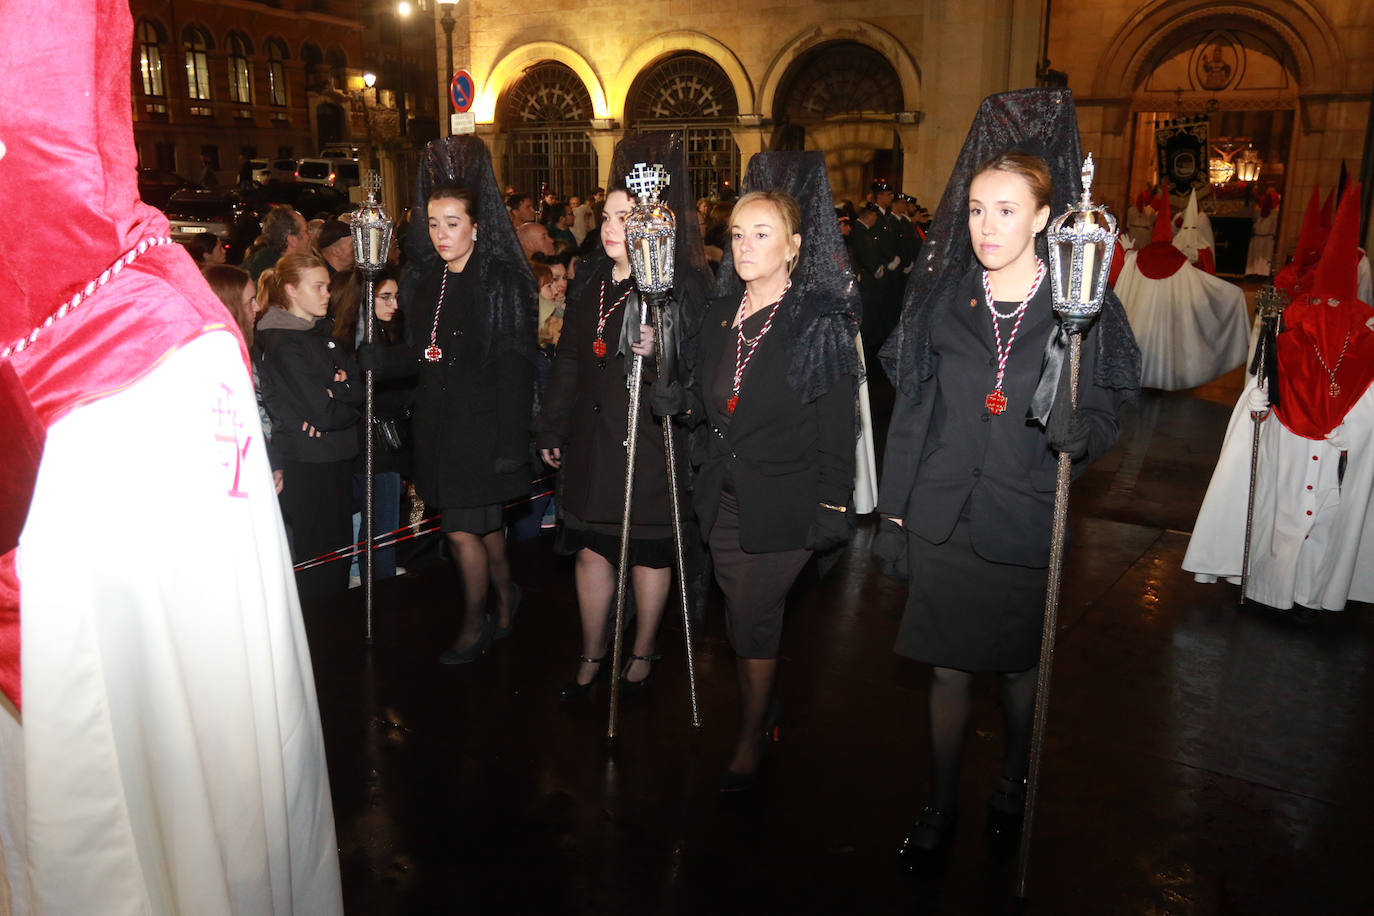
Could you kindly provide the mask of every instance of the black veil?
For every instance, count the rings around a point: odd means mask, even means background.
[[[800,205],[802,246],[793,274],[789,306],[777,314],[789,355],[788,383],[805,404],[824,394],[841,374],[861,375],[856,338],[862,309],[859,293],[836,217],[823,155],[820,151],[759,152],[750,159],[741,189],[745,193],[758,190],[784,190]],[[739,299],[745,287],[734,270],[732,250],[727,246],[717,274],[714,295]]]
[[[657,131],[626,136],[617,145],[613,155],[608,186],[622,185],[636,163],[661,164],[670,176],[666,194],[659,197],[674,213],[676,224],[673,298],[679,305],[681,316],[690,329],[703,312],[710,279],[692,190],[688,177],[683,135],[680,131]],[[570,282],[567,297],[571,300],[610,260],[597,241],[594,251],[579,263],[575,278]]]
[[[423,278],[443,263],[428,238],[427,203],[433,188],[463,184],[477,196],[478,234],[473,254],[481,296],[488,304],[486,337],[483,343],[483,364],[489,363],[504,352],[515,352],[528,359],[534,359],[538,300],[537,284],[512,226],[491,166],[488,150],[479,138],[469,135],[440,138],[427,144],[419,165],[408,234],[404,242],[407,263],[400,283],[403,301],[410,303]]]
[[[880,351],[879,358],[890,379],[899,390],[919,403],[921,381],[933,373],[929,327],[938,304],[952,296],[965,274],[976,264],[967,226],[966,212],[969,186],[976,168],[993,155],[1013,147],[1044,156],[1053,179],[1052,219],[1065,211],[1081,194],[1082,153],[1072,93],[1066,89],[1024,89],[988,96],[981,104],[951,176],[905,292],[900,322]],[[1140,355],[1123,308],[1114,291],[1108,287],[1094,333],[1098,350],[1094,382],[1131,401],[1139,389]],[[1037,254],[1048,263],[1048,247],[1044,232],[1036,240]]]

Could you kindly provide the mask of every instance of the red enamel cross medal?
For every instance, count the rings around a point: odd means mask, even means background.
[[[599,358],[604,358],[607,353],[607,346],[603,339],[599,337],[593,341],[592,349],[595,356]]]
[[[729,414],[733,414],[735,411],[739,400],[738,396],[733,395],[726,398],[726,409]]]
[[[1004,393],[999,389],[995,389],[985,397],[985,406],[988,412],[995,415],[1000,415],[1006,410],[1007,404],[1007,399]]]
[[[423,354],[426,361],[433,362],[438,362],[442,356],[442,350],[437,346],[432,344],[425,349]]]

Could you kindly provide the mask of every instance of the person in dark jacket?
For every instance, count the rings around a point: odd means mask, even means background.
[[[778,710],[775,689],[785,598],[812,554],[844,543],[851,529],[856,446],[857,304],[821,160],[804,154],[771,154],[756,168],[753,162],[745,188],[788,175],[794,188],[815,199],[807,266],[796,274],[803,253],[802,216],[797,200],[782,189],[750,190],[738,200],[730,218],[731,247],[700,332],[692,391],[692,411],[705,425],[693,500],[725,600],[727,635],[737,657],[740,715],[735,748],[720,785],[722,793],[748,789],[756,782],[766,744],[775,738]],[[790,377],[797,355],[812,351],[814,367],[801,378]],[[832,345],[847,351],[843,360],[819,356]],[[807,283],[819,271],[827,274],[825,283]],[[827,283],[833,276],[843,276],[848,285]]]
[[[624,231],[625,220],[637,201],[623,186],[610,189],[603,206],[600,240],[607,257],[588,264],[589,274],[568,297],[563,326],[542,409],[534,424],[535,442],[546,464],[564,470],[562,548],[574,553],[584,652],[575,678],[562,689],[563,700],[581,699],[602,673],[607,619],[615,594],[625,482],[625,449],[630,401],[625,377],[633,354],[653,357],[653,327],[640,325],[640,341],[632,344],[625,333],[626,305],[634,289]],[[673,547],[662,425],[652,415],[647,391],[655,376],[652,360],[645,362],[638,432],[629,559],[637,611],[633,658],[624,675],[631,692],[643,686],[652,669],[657,632],[671,582]]]
[[[482,217],[477,194],[465,185],[441,185],[430,191],[427,207],[429,238],[442,263],[422,275],[411,304],[415,321],[408,324],[412,344],[419,348],[420,372],[413,415],[415,486],[428,507],[442,511],[442,525],[463,581],[464,619],[453,644],[439,656],[443,664],[463,664],[477,659],[494,639],[509,635],[519,598],[519,588],[512,582],[503,527],[503,503],[527,495],[531,476],[527,430],[535,376],[533,316],[536,303],[533,279],[527,268],[515,277],[526,296],[526,338],[509,346],[491,345],[493,299],[483,282],[500,282],[493,273],[477,270],[478,235]],[[518,271],[522,257],[513,266],[494,262],[489,267]],[[495,597],[495,615],[489,614],[489,595]],[[493,227],[489,246],[501,244]]]
[[[954,827],[960,759],[968,721],[974,672],[997,672],[1005,731],[1002,779],[989,800],[989,830],[1015,837],[1023,809],[1044,610],[1059,451],[1072,456],[1075,475],[1112,446],[1119,433],[1118,394],[1100,371],[1106,361],[1126,367],[1135,351],[1135,381],[1123,370],[1121,387],[1138,386],[1138,354],[1118,303],[1105,302],[1102,315],[1083,340],[1081,380],[1076,408],[1054,394],[1062,377],[1045,354],[1058,338],[1051,280],[1037,246],[1054,202],[1074,195],[1070,179],[1079,162],[1076,151],[1060,154],[1054,179],[1045,157],[1032,149],[1003,149],[970,166],[967,146],[940,212],[949,221],[944,232],[964,234],[957,246],[940,241],[932,276],[942,285],[908,293],[908,316],[923,316],[897,343],[920,340],[921,364],[906,371],[896,355],[887,366],[900,387],[887,442],[879,507],[886,517],[883,538],[905,534],[898,558],[905,558],[911,584],[895,651],[933,666],[929,696],[932,787],[925,806],[902,848],[909,862],[945,845]],[[1107,361],[1099,351],[1104,338],[1121,355]],[[1058,129],[1076,140],[1076,130],[1060,124]]]
[[[363,386],[357,365],[332,339],[332,320],[325,316],[329,305],[328,272],[323,263],[311,255],[286,255],[260,277],[258,294],[268,310],[257,325],[254,344],[264,399],[273,427],[270,445],[285,476],[280,503],[292,535],[292,550],[296,564],[351,544],[350,500],[353,459],[358,449],[357,431],[363,399]],[[303,600],[346,588],[349,564],[337,560],[297,572],[297,583]]]

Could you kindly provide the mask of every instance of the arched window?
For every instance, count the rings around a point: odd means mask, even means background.
[[[588,133],[593,110],[590,94],[581,80],[567,65],[554,61],[542,61],[529,67],[506,92],[500,108],[500,122],[509,137],[505,168],[506,180],[524,192],[535,194],[544,186],[560,194],[586,196],[596,184],[596,158]]]
[[[140,70],[144,95],[162,97],[166,95],[163,71],[161,48],[164,39],[160,29],[149,20],[141,20],[135,33],[139,50]]]
[[[301,48],[301,55],[305,70],[307,91],[316,92],[320,91],[327,79],[327,73],[323,70],[324,56],[319,46],[311,42],[306,42]]]
[[[188,97],[193,100],[211,100],[211,76],[208,60],[208,51],[213,45],[208,33],[200,26],[188,26],[183,34]],[[190,114],[208,116],[213,115],[213,110],[207,105],[191,105]]]
[[[252,49],[247,38],[240,33],[234,32],[229,34],[228,47],[228,68],[230,96],[233,101],[246,105],[251,105],[253,101],[252,68],[249,59]],[[251,117],[251,112],[239,111],[235,115]]]
[[[279,107],[286,107],[289,103],[289,96],[285,62],[290,55],[284,42],[278,38],[271,38],[266,43],[270,104]]]
[[[326,55],[326,60],[335,88],[342,90],[347,86],[347,72],[348,64],[346,54],[341,48],[334,46],[329,49]]]
[[[646,131],[670,129],[682,131],[687,154],[688,173],[695,197],[717,197],[726,187],[738,187],[739,153],[730,128],[738,114],[738,101],[728,76],[718,64],[704,55],[689,52],[672,55],[653,64],[637,76],[627,98],[627,119],[633,128]]]
[[[778,91],[774,119],[795,123],[812,123],[832,119],[839,115],[888,114],[903,110],[903,97],[900,80],[893,65],[877,50],[859,42],[839,41],[825,44],[809,51],[792,64]]]

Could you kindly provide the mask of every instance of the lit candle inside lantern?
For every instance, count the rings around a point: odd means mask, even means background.
[[[1082,267],[1080,277],[1081,281],[1078,299],[1079,303],[1088,303],[1092,301],[1093,295],[1093,289],[1094,265],[1097,253],[1097,244],[1090,242],[1082,245]],[[1093,226],[1094,222],[1089,219],[1084,219],[1085,228]]]
[[[380,251],[380,227],[374,226],[369,229],[369,249],[367,253],[369,262],[377,262],[385,256]]]
[[[657,279],[654,275],[653,265],[651,257],[650,241],[646,236],[640,240],[644,268],[646,275],[642,281],[647,284],[653,284]]]

